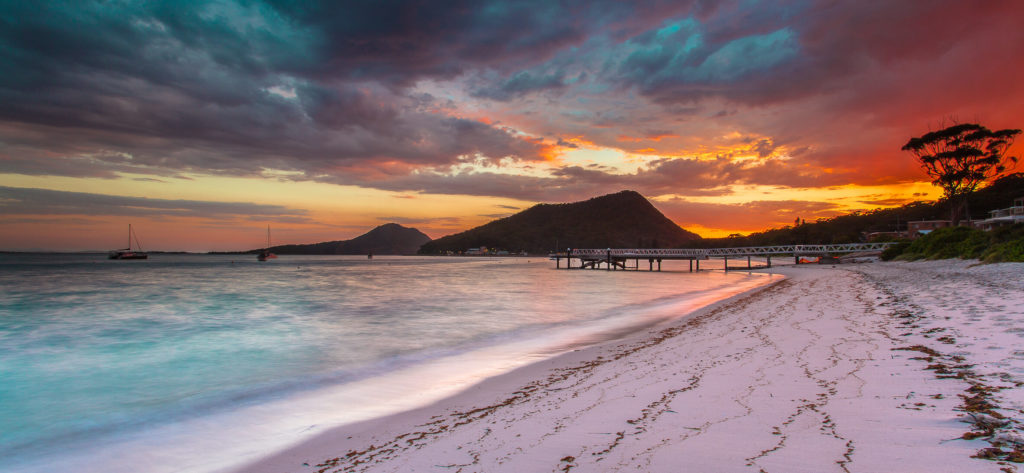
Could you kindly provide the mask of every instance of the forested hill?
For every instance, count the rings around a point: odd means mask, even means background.
[[[483,247],[514,252],[525,251],[532,254],[539,254],[566,248],[593,248],[678,247],[701,237],[681,228],[666,217],[641,195],[633,191],[623,191],[575,203],[557,204],[539,204],[521,212],[460,233],[443,237],[425,244],[420,250],[420,254],[442,254],[449,251],[459,253],[471,248]]]
[[[935,202],[916,202],[895,208],[852,213],[798,226],[773,229],[740,237],[704,239],[690,246],[707,248],[796,244],[819,244],[860,242],[865,233],[900,231],[906,230],[906,222],[917,220],[950,220],[950,203],[943,199]],[[973,219],[983,219],[989,217],[989,211],[1010,207],[1016,197],[1024,197],[1024,173],[1015,173],[1000,179],[988,186],[975,192],[969,199],[970,214]]]
[[[389,223],[377,227],[365,234],[350,240],[325,242],[310,244],[285,245],[272,247],[271,251],[277,254],[288,255],[286,254],[346,255],[371,253],[381,255],[404,255],[415,254],[421,245],[431,240],[428,236],[414,228],[410,228],[394,223]],[[258,251],[253,249],[250,253]]]

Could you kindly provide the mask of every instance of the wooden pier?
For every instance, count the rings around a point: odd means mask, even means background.
[[[662,260],[689,260],[689,271],[700,270],[700,261],[715,258],[723,258],[725,270],[744,270],[771,267],[771,256],[793,256],[795,264],[800,264],[801,257],[825,257],[837,254],[860,252],[881,251],[895,243],[889,242],[880,243],[858,243],[815,245],[790,245],[697,249],[569,249],[565,252],[552,253],[548,256],[556,262],[556,269],[562,269],[562,260],[565,259],[565,269],[599,269],[603,266],[608,270],[641,270],[641,261],[646,260],[648,264],[648,271],[661,271]],[[729,258],[738,259],[746,258],[746,266],[729,266]],[[765,257],[763,265],[753,266],[752,257]]]

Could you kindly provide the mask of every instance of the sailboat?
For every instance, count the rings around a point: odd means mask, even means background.
[[[148,254],[142,251],[137,239],[132,230],[131,224],[128,225],[128,248],[115,250],[111,250],[108,255],[108,259],[148,259]],[[134,238],[138,251],[133,251],[131,248],[132,241]]]
[[[270,232],[270,228],[268,224],[267,231],[267,242],[266,247],[259,252],[257,256],[258,261],[267,261],[268,259],[272,259],[277,258],[277,255],[269,251],[271,244]]]

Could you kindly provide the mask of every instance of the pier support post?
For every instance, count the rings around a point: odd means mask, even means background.
[[[799,255],[794,254],[794,264],[799,264]]]
[[[692,259],[690,259],[689,262],[689,272],[693,272],[693,264],[694,260]]]
[[[699,269],[699,264],[700,260],[698,258],[696,261],[696,269],[699,273],[700,267]]]
[[[771,265],[771,257],[769,254],[767,257],[767,267],[769,268],[773,267]]]
[[[751,269],[751,256],[748,256],[747,259],[747,268],[750,269]]]
[[[654,258],[649,258],[649,271],[653,271],[653,266]]]
[[[728,257],[724,257],[724,269],[726,273],[729,269],[728,264]]]
[[[660,273],[661,269],[661,265],[662,259],[660,258],[657,259],[658,266],[658,270]]]

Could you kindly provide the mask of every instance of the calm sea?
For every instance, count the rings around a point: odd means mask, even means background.
[[[686,263],[666,263],[664,273],[554,270],[554,263],[541,258],[462,258],[286,256],[261,264],[253,256],[153,255],[147,261],[107,261],[104,255],[20,255],[0,254],[0,471],[180,472],[220,470],[294,444],[328,428],[416,407],[455,393],[480,380],[562,352],[618,336],[683,314],[712,302],[769,282],[772,275],[715,272],[688,273]]]

